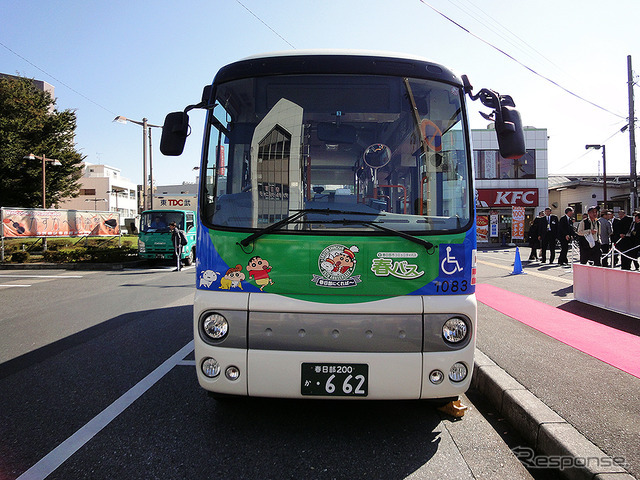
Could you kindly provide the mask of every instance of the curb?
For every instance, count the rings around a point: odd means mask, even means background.
[[[481,351],[476,348],[472,385],[491,402],[498,411],[535,451],[537,456],[544,456],[556,462],[556,469],[567,460],[570,465],[560,470],[562,477],[574,480],[635,480],[635,478],[556,413],[552,410]]]
[[[46,263],[24,263],[20,264],[14,263],[4,263],[0,264],[0,270],[48,270],[52,269],[73,270],[122,270],[125,268],[130,268],[137,267],[144,264],[145,260],[136,260],[138,261],[107,263]]]

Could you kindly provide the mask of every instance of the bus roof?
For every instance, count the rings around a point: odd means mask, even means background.
[[[415,55],[398,52],[381,51],[373,50],[339,49],[304,49],[300,50],[289,50],[268,52],[247,56],[239,61],[277,57],[308,56],[353,56],[376,57],[403,59],[410,59],[427,62],[431,62],[427,58]]]
[[[448,83],[458,86],[462,86],[461,80],[448,68],[419,56],[407,55],[398,53],[352,50],[294,50],[261,54],[248,57],[220,68],[213,83],[220,83],[249,77],[283,75],[310,74],[346,74],[387,75],[429,79]]]

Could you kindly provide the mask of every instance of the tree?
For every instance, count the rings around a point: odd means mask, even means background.
[[[76,113],[68,109],[60,112],[55,107],[55,101],[48,92],[39,91],[29,78],[8,76],[0,78],[0,206],[29,208],[42,207],[42,162],[23,158],[31,154],[57,160],[62,164],[54,167],[49,161],[46,166],[46,206],[57,206],[61,199],[78,196],[80,187],[79,180],[82,175],[82,163],[85,157],[75,150],[74,139],[76,124]]]

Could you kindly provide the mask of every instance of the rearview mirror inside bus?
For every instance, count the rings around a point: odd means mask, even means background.
[[[164,155],[171,156],[180,156],[183,152],[189,128],[189,118],[187,113],[183,112],[172,112],[167,115],[163,124],[162,135],[160,145],[160,150]]]
[[[350,125],[340,125],[329,123],[319,123],[317,127],[317,134],[320,141],[332,143],[351,144],[356,143],[356,130],[354,126]]]

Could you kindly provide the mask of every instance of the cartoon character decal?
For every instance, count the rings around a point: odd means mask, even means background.
[[[321,264],[321,268],[328,272],[334,273],[339,272],[339,274],[344,274],[349,270],[354,268],[356,262],[354,254],[360,252],[357,246],[353,246],[349,248],[344,247],[341,251],[333,251],[328,254],[333,256],[327,256]]]
[[[272,269],[268,261],[259,256],[254,256],[248,261],[247,270],[249,273],[249,279],[253,278],[262,292],[265,286],[274,284],[273,280],[270,278],[269,274]]]
[[[238,264],[234,267],[228,269],[226,273],[220,282],[221,282],[219,289],[228,290],[232,288],[240,288],[240,290],[243,290],[242,283],[240,283],[246,279],[245,275],[242,271],[242,266]]]
[[[339,244],[335,244],[327,247],[321,252],[318,258],[318,266],[322,276],[313,274],[312,282],[319,286],[337,288],[356,286],[361,280],[359,275],[353,275],[357,261],[356,256],[360,249],[356,246],[347,247]]]
[[[203,287],[208,288],[210,288],[213,283],[217,280],[217,276],[219,275],[219,272],[215,272],[211,270],[206,270],[202,272],[200,279],[199,287],[205,286]]]

